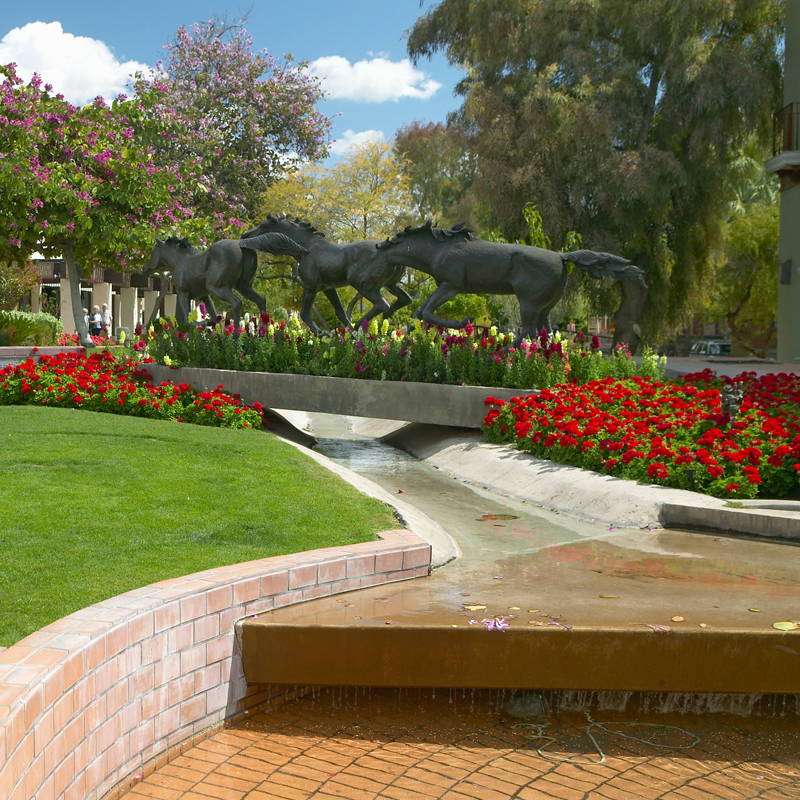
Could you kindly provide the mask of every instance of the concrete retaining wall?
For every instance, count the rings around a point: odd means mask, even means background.
[[[210,390],[221,384],[230,392],[239,394],[249,403],[258,401],[267,407],[399,420],[478,429],[486,413],[485,398],[491,396],[503,399],[536,393],[532,390],[522,390],[409,382],[383,381],[315,376],[193,368],[175,369],[149,363],[146,367],[157,381],[184,382],[200,390]]]
[[[74,346],[44,346],[40,347],[22,346],[8,346],[6,347],[0,347],[0,369],[11,364],[17,364],[29,358],[45,355],[56,355],[63,352],[84,352],[86,348]]]
[[[382,533],[380,541],[312,551],[222,567],[153,584],[109,599],[62,618],[0,652],[0,796],[6,800],[98,800],[123,781],[151,766],[182,742],[272,696],[270,687],[246,685],[234,630],[237,621],[266,610],[348,590],[426,575],[430,568],[430,546],[409,530]]]

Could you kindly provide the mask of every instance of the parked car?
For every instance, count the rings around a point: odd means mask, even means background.
[[[731,354],[731,344],[729,341],[715,340],[701,340],[693,343],[690,350],[690,355],[695,356],[723,356]]]

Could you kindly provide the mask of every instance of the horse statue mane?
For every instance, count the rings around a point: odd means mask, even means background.
[[[275,215],[271,214],[267,214],[266,220],[273,223],[282,222],[289,222],[300,227],[305,229],[314,235],[325,239],[325,234],[318,230],[310,223],[296,217],[292,218],[287,214]]]
[[[453,226],[449,229],[445,229],[433,226],[432,220],[428,220],[422,225],[416,227],[408,226],[398,233],[377,245],[378,249],[384,248],[401,241],[408,236],[423,232],[428,232],[436,241],[445,242],[454,238],[459,238],[463,240],[469,240],[473,239],[472,230],[464,223],[459,223]]]
[[[170,245],[176,246],[185,249],[189,249],[193,247],[190,241],[187,238],[171,236],[164,241],[165,244]]]

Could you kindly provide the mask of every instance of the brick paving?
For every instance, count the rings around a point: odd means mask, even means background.
[[[607,757],[603,764],[586,734],[586,718],[577,713],[553,715],[546,733],[554,742],[532,741],[530,729],[512,727],[518,722],[497,710],[498,695],[491,692],[328,689],[278,708],[258,711],[200,741],[122,794],[123,800],[399,800],[779,800],[800,800],[800,723],[796,721],[714,716],[641,716],[636,721],[678,725],[700,738],[690,749],[664,749],[594,729],[595,738]],[[692,743],[683,732],[618,726],[619,730],[668,745]],[[534,747],[550,750],[583,763],[570,763],[541,757]],[[593,718],[607,722],[635,719],[629,716],[596,711]]]

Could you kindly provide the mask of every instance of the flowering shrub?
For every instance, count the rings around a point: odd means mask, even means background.
[[[623,346],[611,356],[602,355],[598,338],[579,335],[568,339],[542,331],[538,337],[515,344],[513,335],[500,332],[495,328],[477,329],[470,325],[462,330],[443,330],[417,322],[410,330],[399,330],[373,320],[369,325],[355,331],[338,330],[326,336],[313,336],[297,322],[274,322],[265,314],[236,331],[231,324],[181,331],[170,321],[161,321],[159,327],[140,332],[133,349],[169,365],[188,366],[343,377],[523,388],[546,387],[569,381],[579,383],[606,376],[625,377],[637,374],[658,377],[663,374],[663,362],[647,352],[639,366]]]
[[[0,370],[0,405],[30,404],[74,408],[233,428],[259,428],[262,423],[262,405],[256,402],[252,407],[242,405],[239,396],[226,394],[220,385],[215,390],[199,393],[184,383],[176,385],[165,381],[155,386],[150,375],[139,365],[132,361],[118,361],[107,351],[88,355],[84,352],[61,353],[54,356],[42,356]]]
[[[669,384],[638,376],[623,380],[605,379],[592,381],[581,387],[559,385],[533,396],[514,398],[508,402],[489,397],[485,402],[491,407],[484,420],[484,429],[490,441],[510,443],[537,456],[622,477],[728,497],[783,497],[797,491],[800,467],[800,376],[780,373],[761,376],[745,372],[729,380],[717,378],[708,370]],[[722,409],[720,388],[728,381],[745,391],[739,413],[730,421]]]

